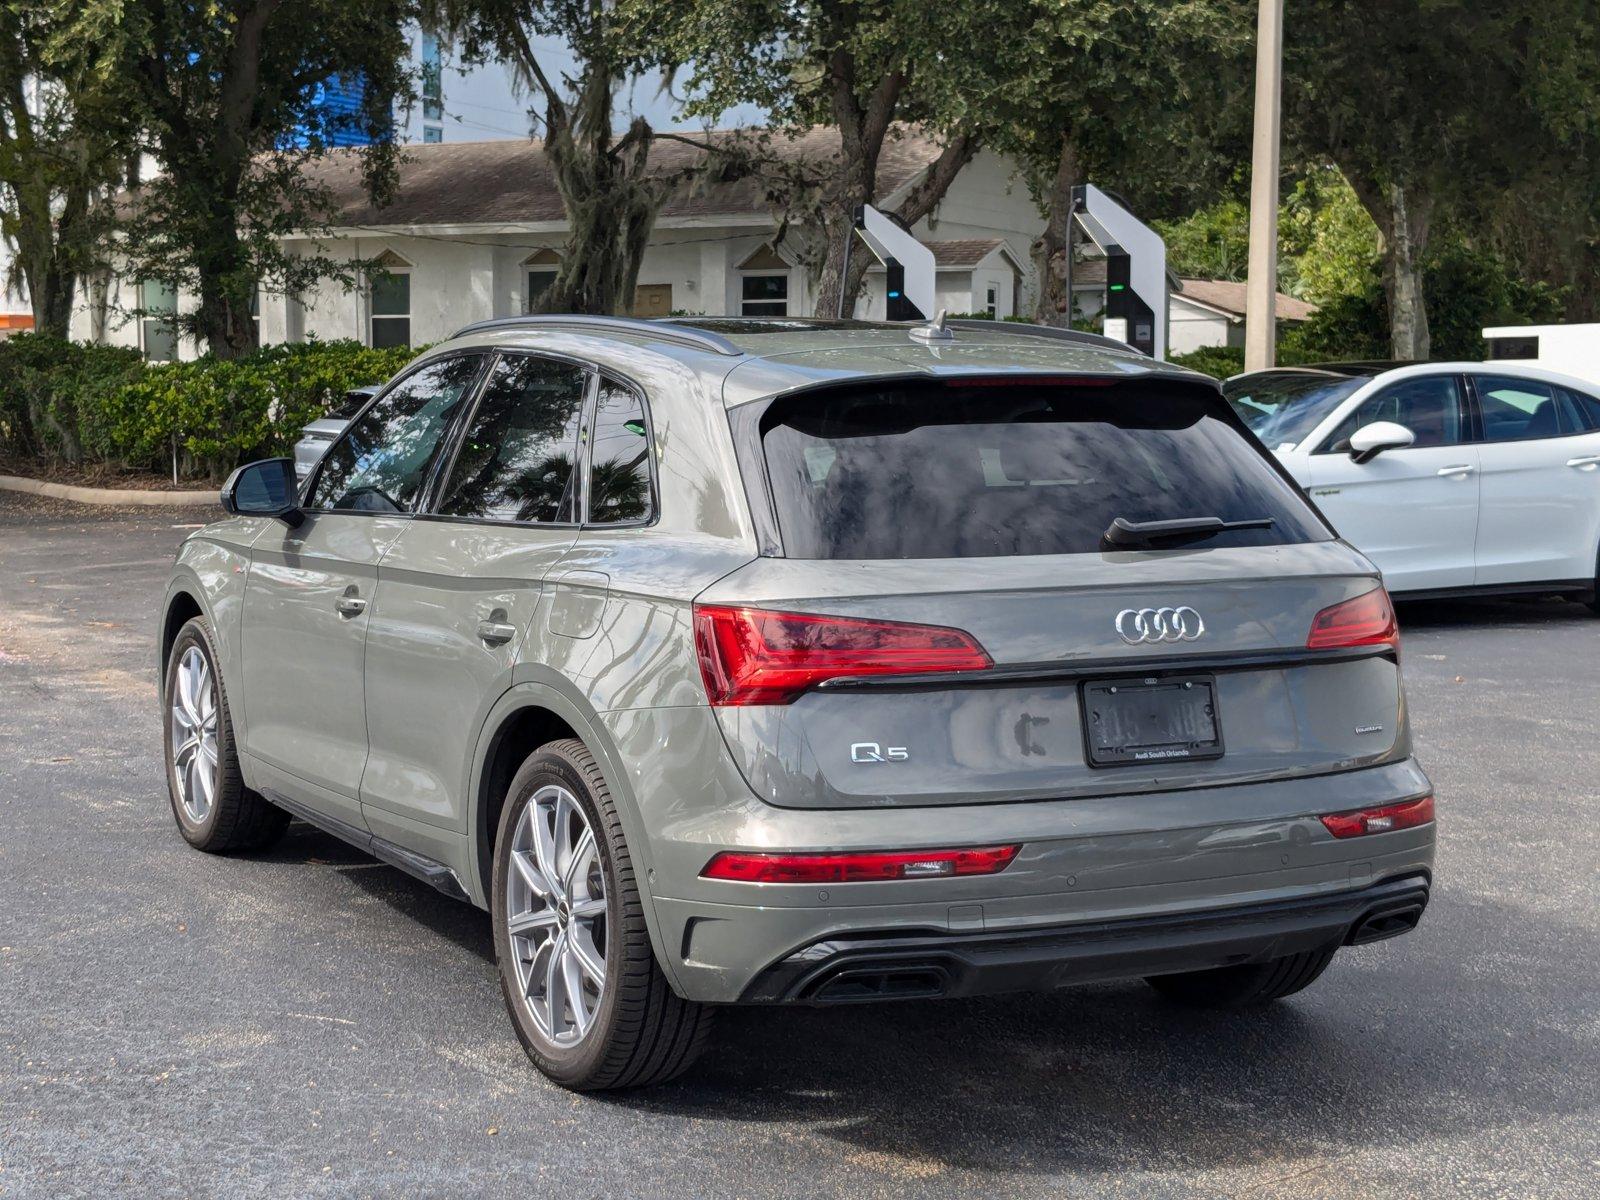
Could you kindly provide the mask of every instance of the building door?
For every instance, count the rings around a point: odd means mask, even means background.
[[[630,315],[639,318],[667,317],[672,311],[672,286],[668,284],[643,284],[636,287],[633,306]]]

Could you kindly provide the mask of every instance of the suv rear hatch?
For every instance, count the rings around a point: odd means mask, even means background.
[[[1373,567],[1336,537],[1208,384],[1180,379],[1006,378],[886,380],[794,393],[734,408],[731,418],[753,504],[777,549],[722,579],[698,598],[696,624],[703,669],[726,741],[756,794],[779,806],[835,808],[992,802],[1152,791],[1352,769],[1406,754],[1394,619]]]

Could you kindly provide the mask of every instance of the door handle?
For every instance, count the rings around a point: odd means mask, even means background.
[[[353,618],[363,613],[367,606],[367,601],[352,592],[340,596],[335,605],[336,610],[342,617]]]
[[[516,633],[516,627],[506,622],[486,619],[479,622],[477,628],[479,638],[486,643],[492,645],[502,645],[513,639]]]
[[[1437,471],[1437,475],[1441,477],[1462,476],[1468,475],[1474,471],[1475,467],[1469,464],[1461,464],[1442,468]]]
[[[1566,466],[1579,469],[1590,469],[1600,465],[1600,455],[1579,456],[1568,460]]]

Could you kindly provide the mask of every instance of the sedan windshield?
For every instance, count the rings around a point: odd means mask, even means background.
[[[1304,440],[1338,404],[1356,391],[1367,380],[1313,372],[1273,372],[1227,381],[1223,386],[1224,394],[1237,413],[1266,446],[1274,450],[1288,449]]]

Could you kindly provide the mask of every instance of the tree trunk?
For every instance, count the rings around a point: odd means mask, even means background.
[[[257,349],[259,341],[256,323],[251,312],[257,281],[250,275],[250,256],[238,237],[236,208],[231,196],[224,196],[217,205],[211,219],[204,246],[197,248],[195,263],[199,308],[192,321],[180,322],[192,326],[210,354],[222,360],[237,359]]]
[[[1069,274],[1067,256],[1070,252],[1070,233],[1072,218],[1072,190],[1079,182],[1079,162],[1075,140],[1069,132],[1062,136],[1056,169],[1047,198],[1047,220],[1044,230],[1032,248],[1038,281],[1034,320],[1040,324],[1070,329],[1072,321],[1072,304],[1068,289]]]

